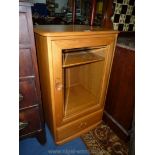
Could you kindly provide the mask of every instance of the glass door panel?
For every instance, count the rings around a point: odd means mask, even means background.
[[[105,54],[106,54],[104,45],[103,47],[84,48],[63,50],[63,59],[62,65],[63,63],[62,70],[63,68],[64,94],[64,104],[65,116],[71,115],[77,113],[78,113],[99,103],[99,100],[101,96],[103,73],[104,72]]]

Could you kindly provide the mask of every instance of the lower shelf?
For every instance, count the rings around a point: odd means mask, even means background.
[[[73,87],[66,88],[65,103],[65,114],[66,116],[69,115],[79,112],[83,111],[82,110],[90,107],[93,106],[98,103],[97,101],[97,97],[94,96],[96,95],[94,95],[89,91],[83,87],[83,86],[79,84],[80,85],[71,86]]]

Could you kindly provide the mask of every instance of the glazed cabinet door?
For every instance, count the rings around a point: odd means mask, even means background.
[[[92,38],[76,39],[60,40],[51,42],[52,60],[53,64],[54,94],[54,107],[57,126],[64,124],[75,119],[99,110],[103,109],[103,103],[105,98],[108,81],[113,55],[114,37],[110,37],[105,39],[104,37],[90,37]]]

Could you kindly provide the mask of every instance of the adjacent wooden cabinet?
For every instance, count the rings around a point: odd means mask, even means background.
[[[39,81],[38,70],[36,54],[33,29],[32,21],[31,8],[31,4],[27,2],[20,2],[19,5],[19,130],[20,138],[22,138],[32,136],[36,136],[38,139],[40,143],[45,143],[44,123],[42,107],[41,98],[40,86]]]
[[[132,127],[132,123],[133,119],[135,102],[135,54],[135,50],[129,46],[132,42],[133,45],[133,41],[128,37],[126,37],[126,39],[125,37],[120,45],[120,43],[116,45],[116,49],[112,68],[111,73],[107,95],[103,120],[115,131],[119,137],[127,141],[129,138]],[[127,44],[126,46],[123,44]]]
[[[61,144],[81,135],[82,134],[93,128],[97,125],[102,122],[103,107],[105,99],[112,62],[114,54],[115,45],[117,38],[118,31],[105,31],[101,28],[85,26],[68,25],[64,26],[54,25],[50,26],[38,26],[34,28],[36,43],[38,60],[41,85],[42,96],[45,113],[45,118],[49,127],[53,133],[55,140],[56,144]]]

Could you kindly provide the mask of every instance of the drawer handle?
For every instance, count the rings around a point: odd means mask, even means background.
[[[19,131],[26,128],[27,126],[28,128],[29,123],[27,122],[19,122]]]
[[[24,98],[22,94],[20,92],[19,95],[19,101],[20,103],[23,99]]]

